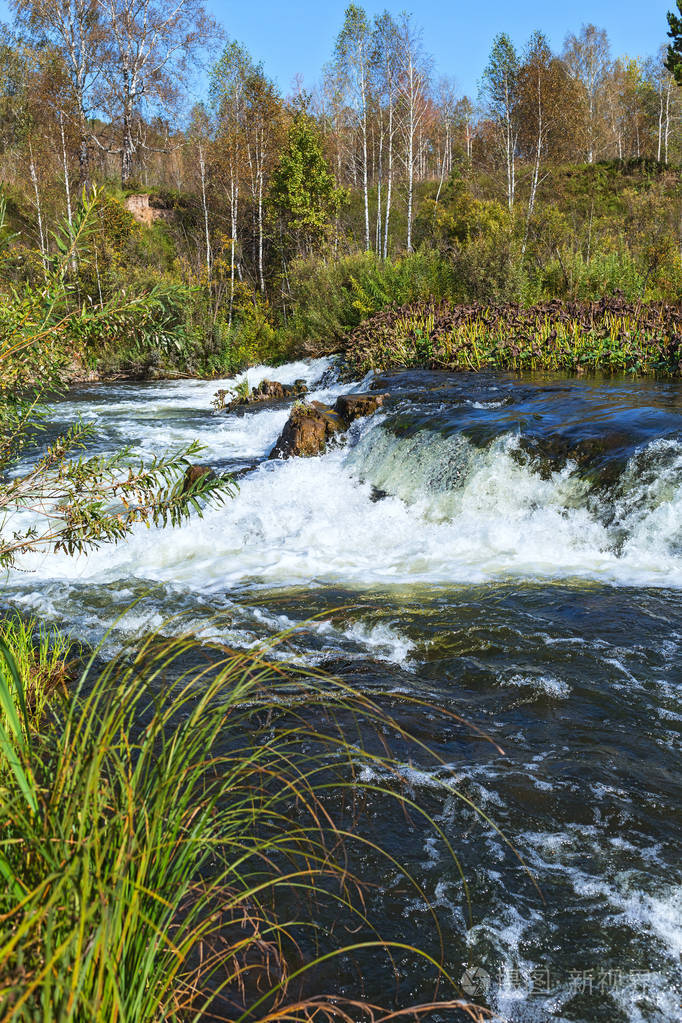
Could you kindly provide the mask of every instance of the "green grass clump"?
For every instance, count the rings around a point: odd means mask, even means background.
[[[58,630],[46,627],[33,618],[28,621],[16,616],[0,621],[0,641],[10,653],[19,676],[27,705],[36,720],[40,720],[48,703],[56,690],[64,690],[69,678],[73,649],[73,643]],[[0,656],[0,676],[9,690],[16,696],[16,686],[6,658]],[[7,721],[0,702],[0,721],[7,727]]]
[[[384,750],[383,735],[393,726],[372,700],[331,679],[287,675],[258,656],[200,646],[189,637],[165,641],[151,637],[139,651],[97,673],[90,664],[70,700],[55,704],[40,729],[24,698],[20,671],[4,646],[5,671],[14,678],[15,698],[6,685],[0,691],[6,724],[0,731],[0,1000],[0,1019],[133,1023],[211,1019],[258,1019],[368,1018],[367,1005],[325,999],[301,986],[310,966],[340,952],[343,942],[321,925],[320,905],[327,904],[326,919],[347,920],[349,934],[362,927],[371,937],[346,947],[354,956],[391,954],[391,943],[374,936],[365,915],[362,883],[353,869],[348,847],[357,844],[372,856],[378,851],[359,825],[356,800],[392,796],[406,812],[428,816],[396,788],[361,779],[362,769],[400,777]],[[440,959],[422,953],[434,974],[440,1006],[483,1020],[484,1012],[463,1005]],[[373,754],[360,737],[369,725],[382,737]],[[331,812],[334,794],[343,807],[337,817]],[[437,915],[431,910],[434,936],[439,934]],[[406,872],[403,880],[426,898]],[[399,872],[399,865],[387,855],[388,869]],[[416,951],[398,943],[401,956]]]

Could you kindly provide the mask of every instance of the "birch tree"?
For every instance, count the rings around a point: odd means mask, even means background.
[[[59,50],[70,83],[72,106],[76,123],[78,142],[79,186],[88,190],[90,184],[90,167],[89,144],[91,135],[88,125],[88,118],[93,109],[94,93],[102,63],[104,40],[104,29],[100,15],[99,0],[10,0],[19,23],[38,39],[46,40]]]
[[[473,143],[475,131],[474,107],[469,97],[465,96],[457,102],[455,110],[455,126],[464,143],[464,150],[467,162],[471,163],[473,155]]]
[[[230,294],[228,324],[232,324],[236,275],[241,272],[237,259],[239,240],[240,191],[245,172],[246,151],[245,140],[245,128],[247,108],[246,92],[248,80],[253,71],[253,65],[250,57],[244,48],[232,40],[226,47],[211,73],[210,86],[211,101],[217,122],[215,150],[227,194],[230,217]]]
[[[347,90],[351,108],[355,111],[359,126],[361,138],[361,165],[364,211],[365,249],[371,250],[369,207],[368,134],[368,113],[372,49],[370,27],[365,11],[352,3],[346,10],[344,24],[336,40],[334,63],[339,80],[343,81]]]
[[[664,162],[667,166],[669,158],[669,142],[671,130],[671,119],[675,105],[675,79],[666,65],[667,47],[661,47],[656,58],[650,58],[645,65],[645,76],[652,94],[655,99],[653,114],[655,121],[656,157],[659,162]]]
[[[332,62],[323,68],[323,80],[317,115],[318,122],[325,136],[327,147],[332,159],[337,185],[343,183],[347,158],[346,147],[346,137],[348,133],[347,110],[343,94],[343,84],[339,80],[338,72]]]
[[[428,73],[428,63],[423,51],[420,32],[415,28],[410,15],[403,14],[398,24],[398,91],[401,133],[403,142],[403,161],[406,175],[407,195],[407,225],[406,246],[407,252],[412,252],[412,234],[414,203],[415,162],[419,152],[416,142],[427,111]]]
[[[259,291],[264,294],[266,289],[264,263],[265,219],[264,202],[275,160],[277,148],[282,142],[283,131],[281,103],[274,87],[259,64],[250,68],[245,81],[245,141],[251,197],[256,221],[256,260]]]
[[[377,249],[383,257],[387,259],[394,172],[394,162],[396,127],[396,118],[395,113],[397,94],[398,68],[398,28],[392,16],[386,11],[375,19],[373,34],[373,63],[376,77],[378,102],[382,117],[381,124],[381,157],[379,171],[377,202]],[[384,165],[386,186],[385,208],[382,213],[382,188],[384,181]]]
[[[212,253],[208,198],[208,155],[211,144],[212,134],[212,125],[208,114],[203,104],[197,104],[192,111],[189,132],[190,150],[198,168],[204,232],[205,263],[207,279],[210,286],[212,269]]]
[[[529,228],[534,212],[538,188],[546,175],[543,171],[550,157],[560,158],[566,155],[566,143],[570,137],[571,111],[575,106],[575,88],[566,71],[563,63],[553,56],[546,38],[541,32],[535,32],[528,43],[518,78],[518,107],[519,139],[521,151],[531,164],[530,186],[522,252],[525,253]]]
[[[120,129],[121,184],[125,187],[132,176],[134,159],[141,142],[137,129],[140,118],[146,114],[167,110],[173,103],[193,72],[196,59],[209,42],[218,38],[219,32],[215,23],[205,10],[202,0],[97,0],[99,19],[106,36],[106,56],[101,72],[107,88],[100,93],[101,100]]]
[[[585,154],[588,163],[593,163],[599,151],[600,120],[602,115],[601,104],[607,79],[611,68],[610,49],[607,32],[591,24],[583,25],[579,34],[569,34],[566,38],[563,55],[564,62],[575,81],[582,86],[585,111]]]
[[[437,119],[441,129],[441,138],[439,142],[439,165],[440,164],[438,189],[435,202],[439,201],[445,177],[451,175],[453,164],[453,150],[454,140],[458,119],[458,100],[456,87],[454,81],[447,77],[441,77],[439,84],[439,89]],[[442,154],[440,151],[442,145]]]
[[[490,116],[496,127],[506,167],[507,193],[508,207],[511,213],[514,207],[516,184],[516,161],[519,132],[518,110],[520,65],[517,53],[508,35],[502,33],[495,38],[489,59],[483,78]]]

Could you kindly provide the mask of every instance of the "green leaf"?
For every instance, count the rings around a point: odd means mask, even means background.
[[[15,687],[26,730],[28,730],[28,718],[24,688],[15,660],[5,642],[0,637],[0,653],[4,659],[12,677]],[[3,672],[0,672],[0,680],[4,680]]]
[[[30,770],[25,770],[17,752],[17,747],[22,750],[26,750],[26,742],[15,703],[4,671],[0,670],[0,710],[4,715],[12,736],[7,731],[4,725],[0,720],[0,753],[4,754],[10,769],[32,812],[37,812],[37,802],[34,779]],[[27,718],[23,686],[13,657],[4,642],[0,639],[0,652],[9,670],[16,687],[17,696],[26,723]]]
[[[0,875],[4,876],[10,887],[14,896],[17,900],[21,900],[24,895],[24,891],[21,886],[8,861],[2,852],[0,852]]]
[[[0,669],[0,709],[4,714],[10,729],[15,736],[15,740],[23,749],[24,743],[24,735],[13,697],[11,693],[5,672]],[[22,709],[25,723],[27,721],[23,688],[15,661],[4,641],[0,640],[0,654],[4,659],[16,688],[17,698]]]

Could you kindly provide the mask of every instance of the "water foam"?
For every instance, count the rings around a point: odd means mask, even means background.
[[[515,673],[510,676],[502,676],[498,678],[499,684],[503,686],[514,687],[524,690],[528,690],[536,694],[540,694],[550,698],[561,699],[567,699],[571,692],[571,687],[564,681],[551,674],[537,672],[524,674]]]
[[[262,457],[274,444],[288,416],[287,408],[265,408],[243,417],[213,412],[212,401],[218,389],[233,393],[245,378],[251,388],[268,378],[288,385],[301,378],[311,388],[329,375],[334,363],[329,357],[308,361],[299,361],[278,367],[260,366],[252,368],[234,377],[209,381],[197,380],[165,381],[149,385],[119,384],[79,393],[74,400],[61,401],[54,409],[60,422],[71,424],[78,418],[94,425],[98,451],[113,452],[130,445],[135,456],[148,458],[171,449],[179,449],[199,438],[205,450],[202,457],[206,462],[233,459],[246,460]],[[350,385],[323,388],[311,396],[321,400],[345,389]],[[90,393],[93,401],[86,401]]]

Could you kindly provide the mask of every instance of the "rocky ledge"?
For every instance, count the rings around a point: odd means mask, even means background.
[[[291,384],[284,384],[266,379],[252,389],[250,393],[244,394],[239,394],[230,401],[225,401],[231,392],[224,390],[217,391],[213,404],[220,411],[231,412],[237,409],[255,404],[280,401],[293,398],[299,398],[305,395],[308,389],[304,380],[300,379]]]
[[[328,440],[334,435],[347,429],[354,420],[370,415],[382,405],[386,394],[349,394],[340,396],[333,407],[314,400],[310,403],[298,403],[293,407],[289,418],[269,457],[282,459],[297,456],[307,457],[316,455],[324,451]]]

